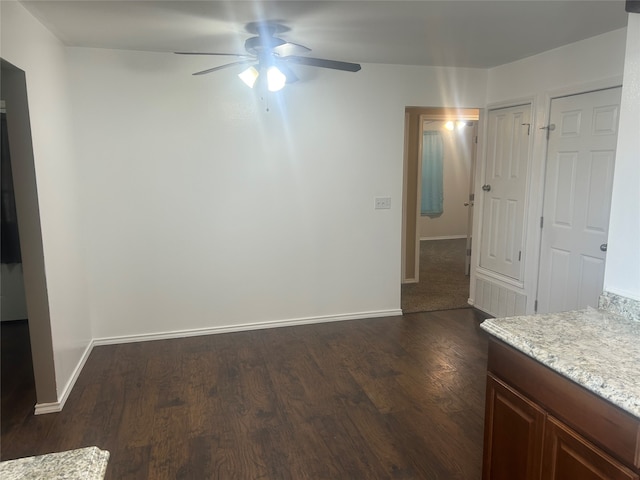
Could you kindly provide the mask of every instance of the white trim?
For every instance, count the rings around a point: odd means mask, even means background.
[[[62,410],[62,406],[60,402],[53,402],[49,403],[40,403],[35,405],[34,415],[39,415],[53,413],[57,413]]]
[[[579,95],[596,91],[620,87],[622,86],[623,78],[622,74],[607,78],[588,82],[587,82],[550,90],[542,93],[547,97],[548,103],[555,98],[560,98],[568,96]],[[546,107],[550,109],[547,103]]]
[[[92,340],[87,346],[80,359],[71,377],[63,389],[61,395],[59,395],[57,402],[35,404],[34,414],[36,415],[60,412],[63,408],[80,374],[95,344],[96,343]]]
[[[524,289],[524,283],[513,278],[498,273],[487,269],[483,267],[478,266],[476,270],[477,277],[484,278],[509,287],[515,287],[519,289]]]
[[[488,115],[491,111],[521,106],[532,105],[535,101],[535,95],[529,95],[510,100],[506,100],[489,104],[485,108],[488,119]]]
[[[106,345],[158,340],[182,338],[196,336],[226,333],[301,325],[332,322],[349,320],[362,319],[402,315],[402,309],[391,309],[359,313],[299,318],[295,319],[248,323],[246,324],[204,328],[200,329],[180,330],[148,334],[142,334],[94,339],[92,346]]]
[[[427,237],[420,237],[420,241],[442,240],[462,239],[462,238],[466,239],[468,235],[453,235],[449,236],[445,236]]]

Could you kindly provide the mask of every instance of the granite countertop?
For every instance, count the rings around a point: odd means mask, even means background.
[[[0,479],[7,480],[45,479],[49,480],[102,480],[105,475],[110,452],[94,447],[88,447],[79,449],[0,462]]]
[[[605,310],[588,309],[552,314],[521,316],[485,320],[481,325],[482,329],[520,351],[607,400],[640,419],[640,321]]]

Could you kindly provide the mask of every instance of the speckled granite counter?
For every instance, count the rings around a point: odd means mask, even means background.
[[[589,308],[584,310],[552,314],[511,317],[485,320],[481,325],[482,329],[513,347],[630,413],[640,419],[640,322],[636,319],[619,315],[608,311]]]
[[[19,480],[36,479],[59,480],[103,480],[106,471],[109,455],[108,451],[101,450],[96,447],[89,447],[80,449],[0,462],[0,479],[5,480]]]

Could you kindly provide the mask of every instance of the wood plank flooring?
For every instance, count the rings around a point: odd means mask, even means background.
[[[1,460],[96,445],[111,452],[106,479],[461,479],[480,479],[487,342],[479,327],[478,314],[472,308],[377,319],[349,321],[139,343],[95,347],[61,413],[35,416],[22,410],[6,411],[3,395]]]

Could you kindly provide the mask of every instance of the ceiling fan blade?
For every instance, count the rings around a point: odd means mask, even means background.
[[[274,54],[280,57],[285,57],[293,55],[303,54],[307,53],[311,51],[311,49],[305,46],[291,42],[287,42],[280,45],[274,47],[272,50]]]
[[[250,58],[250,56],[245,54],[225,53],[220,53],[200,52],[174,52],[175,54],[182,55],[192,55],[215,56],[232,56],[242,58]]]
[[[345,71],[356,72],[360,70],[361,68],[360,64],[339,61],[316,58],[297,56],[288,56],[281,59],[292,63],[311,66],[333,69]]]
[[[247,64],[252,63],[255,61],[253,60],[244,60],[242,61],[234,62],[215,67],[194,73],[191,75],[202,75],[210,73],[216,71],[224,69],[238,65],[243,65]]]

